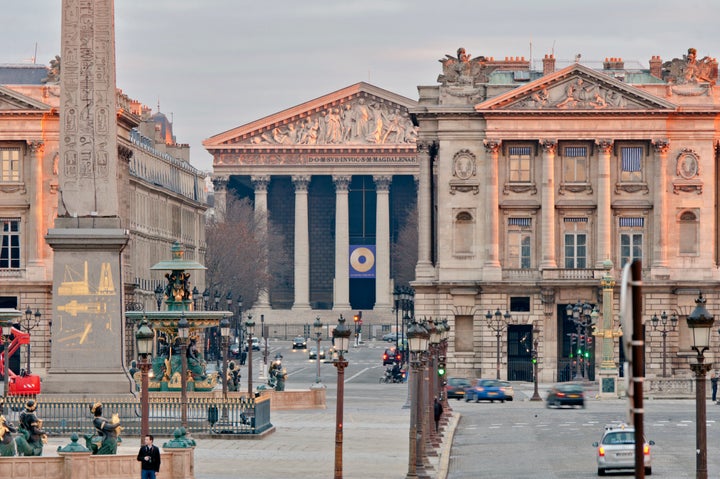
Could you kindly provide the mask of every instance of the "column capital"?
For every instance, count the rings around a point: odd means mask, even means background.
[[[483,143],[487,153],[496,154],[498,154],[500,148],[502,144],[502,140],[492,139],[485,139],[487,140],[483,140]]]
[[[29,150],[34,154],[40,154],[43,152],[44,148],[44,141],[42,140],[28,140],[27,143]]]
[[[557,139],[541,139],[540,144],[542,148],[544,153],[550,154],[554,154],[556,151],[558,142]]]
[[[307,191],[309,184],[311,180],[311,176],[307,175],[301,175],[299,176],[293,176],[292,181],[295,191]]]
[[[428,155],[433,144],[433,141],[425,139],[426,140],[418,140],[416,143],[416,147],[418,154],[423,154]]]
[[[670,140],[665,138],[666,139],[655,139],[651,142],[654,149],[656,153],[665,154],[669,151],[670,144]]]
[[[212,179],[213,186],[215,190],[223,190],[227,188],[227,184],[229,180],[229,176],[217,176],[213,178]]]
[[[335,174],[332,178],[335,186],[335,191],[347,191],[352,177],[348,175],[335,176]]]
[[[266,191],[269,184],[271,178],[270,175],[256,175],[251,176],[251,181],[253,185],[255,191]]]
[[[392,176],[388,175],[374,175],[373,178],[376,187],[376,191],[389,191],[390,185],[392,181]]]
[[[610,154],[612,150],[614,143],[614,141],[610,139],[596,139],[595,142],[596,146],[597,146],[601,153],[608,154]]]
[[[119,158],[123,160],[124,161],[129,162],[133,156],[133,150],[123,145],[118,144],[117,149]]]

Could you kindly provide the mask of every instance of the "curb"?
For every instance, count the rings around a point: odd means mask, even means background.
[[[447,477],[449,465],[450,455],[456,429],[458,425],[461,415],[460,413],[454,412],[448,424],[447,433],[441,450],[436,479],[446,479]]]

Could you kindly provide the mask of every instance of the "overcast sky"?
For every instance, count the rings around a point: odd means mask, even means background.
[[[115,4],[117,84],[125,93],[156,110],[159,100],[161,111],[173,119],[177,142],[191,144],[191,162],[198,168],[210,171],[212,159],[200,142],[209,137],[358,82],[363,81],[417,100],[417,85],[434,85],[442,67],[438,60],[462,46],[473,56],[524,56],[538,61],[543,55],[554,52],[560,66],[581,53],[581,63],[594,67],[606,57],[618,57],[646,68],[651,55],[660,55],[664,61],[682,57],[690,46],[698,49],[698,57],[720,57],[720,1],[716,0],[500,0],[253,0],[117,0]],[[37,44],[37,63],[47,64],[60,50],[60,24],[61,0],[3,0],[0,63],[30,62]]]

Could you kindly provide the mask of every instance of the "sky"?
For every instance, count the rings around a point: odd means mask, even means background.
[[[212,158],[202,145],[202,140],[362,81],[416,100],[418,85],[434,85],[442,67],[438,60],[463,46],[471,56],[526,57],[540,70],[543,55],[554,52],[559,68],[581,55],[580,62],[594,68],[606,57],[622,57],[628,66],[647,68],[650,57],[657,54],[665,61],[682,57],[690,46],[697,49],[699,57],[720,57],[720,0],[501,0],[270,0],[115,0],[117,86],[132,98],[166,114],[173,122],[177,142],[191,145],[191,163],[200,170],[211,171]],[[2,25],[0,32],[0,63],[30,63],[36,52],[36,63],[46,64],[60,52],[61,0],[3,0]]]

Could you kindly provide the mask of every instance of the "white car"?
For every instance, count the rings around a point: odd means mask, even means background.
[[[598,476],[604,476],[607,470],[616,470],[620,469],[631,470],[635,470],[635,433],[634,428],[623,423],[614,423],[606,426],[600,443],[593,443],[593,446],[597,448],[597,458]],[[644,456],[644,470],[646,477],[652,474],[650,447],[654,445],[654,441],[644,442],[643,448]]]

